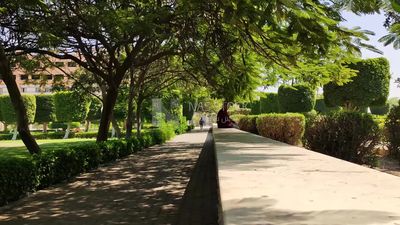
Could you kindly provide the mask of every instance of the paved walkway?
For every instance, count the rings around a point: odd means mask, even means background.
[[[400,225],[400,177],[398,177],[307,150],[275,141],[235,129],[214,129],[214,134],[216,145],[217,161],[221,198],[225,224],[231,225],[235,224],[248,225],[254,224],[271,225],[393,225]]]
[[[191,133],[180,135],[166,145],[152,147],[108,166],[102,167],[95,171],[81,175],[71,183],[63,184],[44,190],[39,191],[32,195],[0,209],[0,224],[15,225],[21,225],[25,224],[32,225],[82,225],[129,224],[148,225],[171,224],[175,223],[178,212],[178,207],[180,203],[190,176],[207,135],[207,131],[196,130]]]

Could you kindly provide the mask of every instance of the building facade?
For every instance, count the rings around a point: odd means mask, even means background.
[[[68,77],[67,74],[72,74],[78,69],[78,65],[74,62],[70,60],[66,60],[51,58],[49,59],[51,66],[42,66],[38,69],[33,72],[28,72],[20,67],[18,65],[12,68],[14,76],[21,93],[32,94],[40,94],[51,93],[53,88],[55,85],[64,86],[71,86],[72,82]],[[0,94],[7,94],[8,92],[6,86],[0,78]]]

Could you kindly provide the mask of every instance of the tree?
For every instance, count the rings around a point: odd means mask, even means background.
[[[314,109],[316,98],[314,90],[309,87],[305,85],[298,84],[293,86],[285,85],[281,85],[278,90],[278,95],[280,110],[283,112],[308,112]]]
[[[256,60],[248,60],[256,55],[263,59],[264,63],[286,66],[295,64],[299,56],[316,59],[330,51],[332,47],[340,47],[344,51],[351,51],[357,48],[352,41],[352,37],[358,36],[360,32],[344,29],[338,25],[341,19],[340,14],[330,5],[322,1],[299,0],[291,1],[262,1],[252,0],[238,3],[230,1],[161,1],[121,0],[98,1],[72,0],[37,1],[27,4],[25,0],[5,0],[0,3],[2,10],[0,26],[5,28],[0,36],[2,42],[7,42],[7,51],[14,52],[19,51],[23,54],[33,52],[74,61],[105,83],[104,102],[97,140],[102,142],[106,139],[112,113],[121,84],[130,69],[138,71],[160,58],[179,54],[187,66],[187,72],[197,76],[197,80],[205,80],[213,87],[216,94],[222,94],[231,87],[235,91],[224,98],[230,99],[254,88],[253,64]],[[224,81],[231,82],[224,86]]]
[[[10,124],[16,124],[18,128],[14,130],[14,134],[12,138],[12,140],[16,140],[17,136],[17,131],[19,126],[18,124],[19,122],[15,108],[13,106],[12,100],[9,95],[1,95],[0,98],[0,103],[2,107],[0,108],[3,120],[7,123]],[[26,117],[28,124],[34,122],[35,115],[36,111],[36,100],[34,95],[21,95],[24,107],[26,110]]]
[[[43,132],[47,132],[47,127],[48,123],[53,121],[55,120],[54,109],[54,100],[53,95],[45,95],[41,94],[43,95],[36,95],[36,106],[37,104],[36,111],[35,122],[39,123],[43,123]]]
[[[89,109],[88,115],[86,119],[86,126],[85,131],[88,132],[90,127],[91,122],[95,121],[99,121],[101,117],[101,113],[102,103],[98,98],[94,97],[91,98],[91,103]]]
[[[180,64],[176,62],[179,60],[175,57],[165,57],[158,60],[131,73],[130,90],[131,95],[128,101],[134,101],[136,105],[136,120],[137,136],[141,135],[143,103],[151,98],[159,96],[164,90],[173,86],[178,84],[176,83],[184,79],[184,72],[180,68]],[[130,138],[131,134],[132,126],[132,117],[128,114],[126,138]],[[131,112],[132,108],[128,108],[128,113]]]
[[[324,93],[323,91],[325,102],[328,107],[338,106],[342,106],[350,110],[356,110],[370,106],[377,106],[385,104],[389,93],[389,84],[390,78],[389,63],[387,59],[383,58],[375,58],[373,59],[360,60],[359,62],[349,65],[349,67],[358,71],[358,75],[351,81],[341,86],[333,83],[329,83],[324,86]]]
[[[56,120],[59,122],[67,122],[67,127],[64,139],[68,138],[70,132],[71,122],[81,122],[85,120],[88,114],[90,105],[90,99],[78,94],[80,93],[66,91],[62,91],[54,94],[54,100]]]

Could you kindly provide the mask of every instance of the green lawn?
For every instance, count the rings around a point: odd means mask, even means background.
[[[12,157],[25,158],[30,156],[30,155],[26,148],[21,140],[11,141],[12,140],[7,140],[5,141],[0,141],[0,157]],[[43,140],[37,140],[38,143],[41,147],[42,151],[52,150],[62,148],[69,145],[73,143],[93,142],[96,140],[94,139],[81,139],[73,138],[71,139],[59,139],[49,140],[51,139]]]

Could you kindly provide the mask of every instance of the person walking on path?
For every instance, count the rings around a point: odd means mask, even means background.
[[[200,129],[201,130],[203,130],[203,127],[205,123],[205,121],[202,115],[199,121]]]

